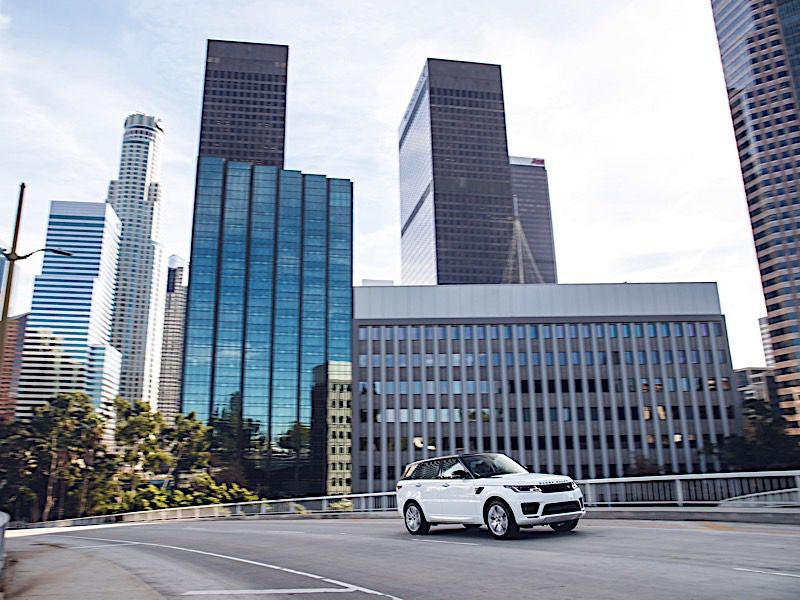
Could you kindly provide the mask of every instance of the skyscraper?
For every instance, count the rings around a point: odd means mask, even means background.
[[[282,168],[284,163],[285,120],[288,46],[216,40],[208,40],[199,152],[200,156],[215,156],[235,160],[242,160]]]
[[[110,339],[117,271],[120,223],[111,206],[105,203],[53,201],[51,205],[46,242],[47,247],[67,250],[72,256],[63,256],[49,253],[45,255],[41,274],[35,280],[31,311],[27,321],[16,411],[17,418],[29,418],[37,408],[61,392],[87,392],[100,411],[107,411],[118,393],[120,371],[120,353],[110,345]]]
[[[23,345],[28,312],[14,317],[9,317],[6,332],[4,348],[5,348],[0,365],[0,420],[13,419],[15,413],[16,399],[22,360]]]
[[[797,298],[797,282],[800,278],[800,223],[796,217],[800,200],[798,185],[800,181],[800,125],[799,118],[800,84],[800,0],[711,0],[736,140],[767,311],[767,322],[774,356],[778,394],[789,432],[800,436],[800,302]]]
[[[160,240],[161,189],[160,184],[160,149],[163,132],[161,121],[155,117],[136,113],[126,118],[118,179],[110,182],[107,200],[120,218],[122,229],[120,240],[117,300],[114,314],[111,343],[121,352],[122,367],[120,385],[120,395],[129,400],[145,400],[154,410],[157,404],[161,357],[166,278],[163,251]]]
[[[180,391],[182,376],[182,368],[184,340],[188,270],[185,262],[182,258],[173,255],[169,259],[168,266],[161,369],[158,403],[158,409],[170,424],[180,410]]]
[[[775,368],[775,360],[769,330],[769,325],[767,317],[762,317],[758,319],[759,325],[765,359],[765,363],[768,368]]]
[[[190,278],[188,294],[181,411],[195,413],[238,444],[233,451],[244,460],[249,482],[270,495],[324,493],[326,486],[326,405],[314,404],[313,389],[321,384],[318,367],[337,361],[349,362],[352,308],[352,182],[282,169],[287,47],[280,46],[209,41],[193,229]],[[233,97],[216,98],[220,90],[229,89],[218,81],[233,82]]]
[[[538,158],[510,157],[510,170],[512,194],[516,199],[519,220],[533,260],[523,262],[523,267],[526,271],[525,283],[557,283],[557,273],[547,173],[544,160]]]
[[[403,284],[456,284],[518,282],[555,282],[555,269],[552,255],[552,231],[544,168],[535,171],[512,167],[508,155],[503,91],[500,65],[433,59],[427,59],[399,129],[402,273]],[[531,247],[543,255],[541,266],[535,253],[528,253],[521,238],[534,237]],[[521,256],[526,264],[522,272],[510,268]],[[549,244],[541,237],[546,230],[550,236]],[[547,211],[540,210],[543,200],[547,200]],[[547,223],[532,223],[534,219],[547,219]],[[523,278],[527,270],[535,279]],[[539,271],[552,276],[539,278]],[[517,211],[512,197],[517,194]]]

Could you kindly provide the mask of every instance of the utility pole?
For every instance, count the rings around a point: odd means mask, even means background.
[[[14,269],[16,261],[19,258],[16,252],[20,228],[25,188],[27,187],[23,181],[20,185],[15,225],[11,249],[8,253],[3,253],[8,263],[8,267],[2,311],[2,315],[0,318],[0,373],[4,364],[4,358],[7,332],[8,316],[11,301]]]

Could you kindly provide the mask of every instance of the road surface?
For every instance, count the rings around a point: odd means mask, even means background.
[[[385,597],[405,599],[486,598],[588,599],[657,598],[800,598],[800,526],[682,522],[584,520],[573,533],[555,534],[548,527],[524,531],[520,540],[495,542],[484,529],[469,531],[457,526],[436,526],[427,537],[408,536],[400,519],[373,519],[214,521],[190,521],[90,529],[75,528],[54,533],[7,539],[9,550],[24,568],[26,553],[39,549],[55,549],[97,572],[107,569],[137,578],[153,597],[234,600],[297,598],[304,600],[330,600],[334,593],[353,600]],[[48,597],[35,594],[35,586],[26,585],[21,595],[12,593],[10,599]],[[114,597],[126,599],[123,589]]]

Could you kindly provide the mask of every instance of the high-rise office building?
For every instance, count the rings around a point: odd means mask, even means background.
[[[350,360],[350,327],[352,312],[352,182],[283,169],[287,47],[211,40],[208,45],[188,291],[181,411],[195,413],[218,429],[234,430],[238,455],[244,459],[249,481],[271,496],[326,492],[326,405],[315,402],[314,391],[329,385],[320,378],[320,366]]]
[[[0,420],[10,420],[14,417],[19,379],[22,362],[23,345],[28,312],[14,317],[9,316],[4,343],[4,351],[0,365]]]
[[[455,452],[505,452],[534,472],[562,473],[578,478],[617,477],[635,473],[644,466],[663,473],[717,472],[722,466],[715,451],[727,437],[740,431],[726,332],[715,283],[673,284],[505,285],[354,287],[353,402],[353,492],[383,492],[391,489],[408,462]]]
[[[24,343],[22,365],[17,396],[16,414],[18,418],[29,418],[37,408],[61,392],[87,392],[100,412],[108,411],[119,391],[120,353],[109,344],[115,297],[120,229],[120,223],[112,207],[106,203],[54,201],[51,205],[46,241],[46,247],[67,250],[72,256],[65,256],[49,253],[45,255],[41,274],[35,280],[31,310],[28,316]]]
[[[517,214],[524,237],[525,253],[530,252],[528,260],[521,260],[524,281],[516,281],[523,283],[557,283],[557,273],[547,172],[544,159],[512,156],[510,160],[510,169],[512,194],[515,199]]]
[[[169,259],[168,265],[161,368],[158,403],[158,409],[168,422],[172,423],[180,410],[180,392],[182,376],[182,372],[188,272],[186,263],[182,258],[173,255]]]
[[[800,255],[798,251],[800,224],[796,216],[799,207],[800,157],[800,34],[800,0],[711,0],[733,124],[767,311],[767,320],[776,369],[775,376],[781,408],[785,415],[789,432],[800,436],[800,304],[797,298],[797,283],[800,278]]]
[[[315,411],[312,392],[321,383],[314,370],[332,361],[350,361],[350,344],[352,261],[352,183],[348,181],[202,155],[199,160],[186,327],[182,397],[182,412],[193,412],[217,428],[243,428],[241,455],[249,458],[250,478],[262,481],[264,491],[273,495],[324,493],[326,482],[326,456],[323,438],[314,434],[325,427],[325,410]]]
[[[768,368],[775,368],[775,360],[769,330],[769,325],[767,317],[759,318],[759,325],[765,359],[765,363]]]
[[[552,238],[545,174],[543,169],[529,170],[512,167],[518,160],[509,161],[501,70],[499,65],[428,59],[400,125],[399,136],[400,170],[402,275],[404,284],[450,284],[520,282],[555,282],[554,259],[537,246],[549,247],[541,232],[548,231]],[[524,237],[542,257],[542,265],[530,263],[537,256],[525,248]],[[537,207],[547,197],[548,207],[546,212]],[[532,222],[533,218],[549,220],[546,224]],[[538,272],[549,275],[553,277],[537,277]]]
[[[217,40],[208,40],[199,152],[200,156],[215,156],[235,160],[242,160],[282,168],[284,163],[285,122],[288,48],[283,45],[262,44]]]
[[[107,200],[120,219],[122,228],[119,253],[119,272],[111,344],[121,352],[122,365],[119,394],[129,400],[144,400],[155,410],[157,404],[161,359],[166,277],[163,251],[160,239],[161,188],[159,183],[160,175],[160,150],[163,131],[161,121],[154,117],[141,114],[132,114],[125,121],[118,179],[110,182]]]

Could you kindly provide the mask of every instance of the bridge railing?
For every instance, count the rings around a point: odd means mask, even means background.
[[[587,507],[678,507],[717,506],[731,508],[800,508],[800,470],[794,471],[782,471],[655,476],[578,480]],[[395,490],[388,492],[266,500],[253,502],[173,508],[34,523],[11,523],[9,528],[27,528],[94,525],[111,523],[142,522],[184,519],[261,517],[272,516],[294,516],[308,514],[326,515],[348,513],[355,514],[392,512],[397,510]]]

